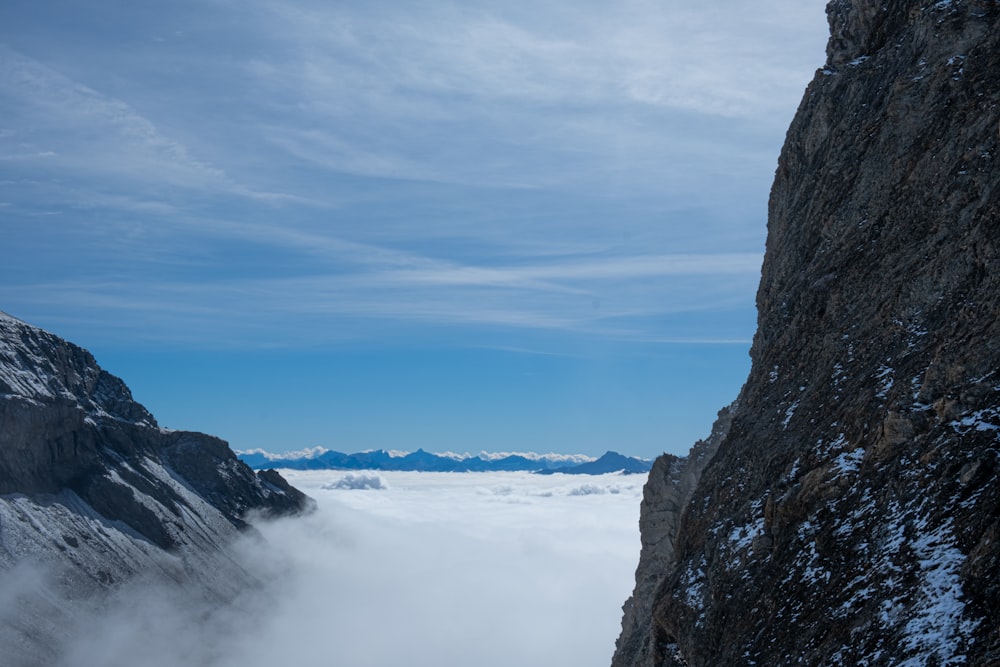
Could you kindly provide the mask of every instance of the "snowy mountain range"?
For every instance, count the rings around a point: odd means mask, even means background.
[[[276,455],[260,449],[236,452],[239,458],[254,469],[277,468],[304,470],[330,469],[415,471],[430,472],[472,472],[527,471],[549,474],[555,473],[574,474],[601,474],[613,472],[647,473],[652,462],[610,451],[598,458],[580,455],[521,453],[481,453],[477,455],[447,453],[437,454],[420,449],[410,453],[382,450],[373,450],[349,454],[317,447],[297,452]]]

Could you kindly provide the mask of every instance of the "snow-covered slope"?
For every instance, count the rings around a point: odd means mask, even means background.
[[[244,516],[252,510],[274,515],[304,510],[310,501],[273,472],[255,473],[237,459],[222,440],[201,434],[160,430],[150,412],[134,401],[125,383],[102,370],[87,351],[0,312],[0,644],[6,652],[4,665],[44,664],[52,659],[68,623],[72,600],[85,599],[141,575],[196,585],[206,596],[226,599],[251,582],[250,576],[227,556],[226,547],[245,525]],[[38,585],[18,586],[25,581],[35,581]]]

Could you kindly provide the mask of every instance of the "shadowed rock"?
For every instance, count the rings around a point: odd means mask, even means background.
[[[974,0],[933,2],[838,0],[827,6],[831,30],[827,62],[808,86],[781,153],[770,200],[767,247],[758,296],[758,329],[751,352],[753,364],[727,434],[699,479],[671,536],[672,556],[655,568],[661,583],[635,607],[653,611],[638,624],[626,619],[615,665],[1000,665],[1000,316],[1000,145],[1000,3]],[[671,509],[666,500],[644,513]]]

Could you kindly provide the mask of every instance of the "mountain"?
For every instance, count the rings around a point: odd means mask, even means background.
[[[651,468],[649,461],[608,452],[597,460],[581,455],[521,455],[517,454],[466,456],[435,454],[419,449],[415,452],[400,454],[379,450],[348,454],[317,448],[287,455],[277,455],[257,450],[237,453],[247,465],[255,468],[266,467],[304,470],[319,469],[449,472],[525,471],[549,473],[584,474],[601,474],[609,472],[645,473]]]
[[[831,29],[826,62],[809,85],[785,139],[771,192],[766,252],[758,295],[758,328],[751,350],[752,368],[735,406],[721,415],[712,436],[685,459],[660,457],[648,478],[641,510],[642,549],[634,595],[626,604],[613,666],[800,665],[1000,665],[1000,164],[1000,92],[1000,3],[981,0],[835,0],[826,7]]]
[[[651,468],[651,462],[644,460],[625,456],[616,452],[608,451],[596,460],[571,466],[562,466],[545,470],[538,471],[545,474],[561,473],[566,474],[580,474],[597,475],[618,472],[623,472],[627,474],[636,474],[649,472]]]
[[[14,584],[28,567],[53,583],[51,588],[6,598],[0,621],[0,639],[6,665],[50,664],[55,661],[71,601],[96,596],[137,577],[159,577],[184,586],[189,584],[205,595],[224,601],[254,580],[228,556],[227,546],[246,526],[247,514],[286,515],[308,510],[311,501],[272,470],[255,473],[236,457],[223,440],[205,434],[161,429],[151,414],[134,400],[125,383],[100,368],[90,353],[49,333],[0,312],[0,589]]]

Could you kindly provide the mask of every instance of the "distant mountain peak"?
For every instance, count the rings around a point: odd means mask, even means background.
[[[569,474],[602,474],[607,472],[646,473],[650,468],[652,462],[608,451],[598,459],[581,454],[493,453],[483,452],[476,456],[429,452],[421,447],[412,452],[388,452],[384,450],[372,450],[349,454],[318,447],[285,454],[272,454],[259,449],[237,452],[241,459],[253,468],[270,467],[297,469],[390,470],[437,472],[471,472],[504,471],[557,472]]]

